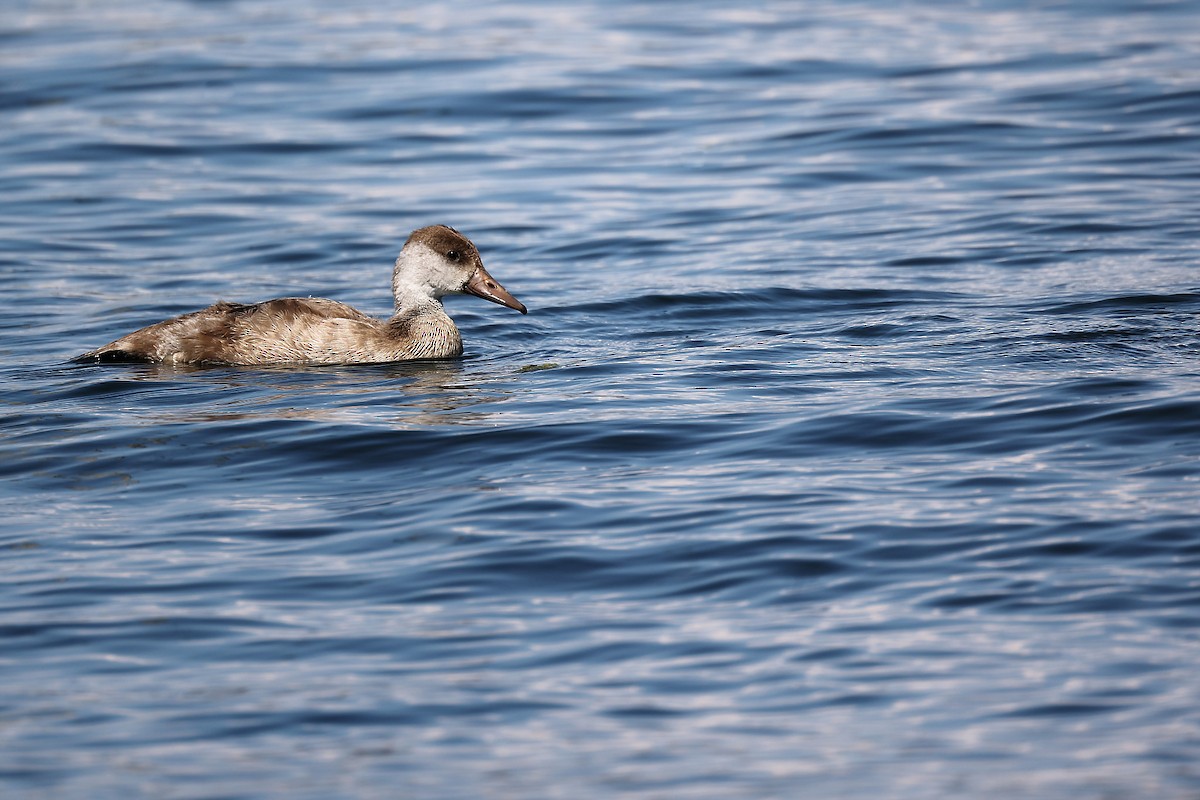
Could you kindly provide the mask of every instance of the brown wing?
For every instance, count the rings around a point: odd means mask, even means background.
[[[304,353],[310,339],[324,326],[342,327],[337,320],[353,326],[380,324],[370,317],[345,304],[319,298],[282,298],[254,304],[219,302],[205,309],[180,316],[142,328],[102,347],[79,356],[75,361],[108,363],[140,362],[259,364],[306,360]]]

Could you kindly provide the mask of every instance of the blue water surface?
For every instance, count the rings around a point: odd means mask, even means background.
[[[481,2],[16,0],[0,13],[0,796],[20,798],[1195,798],[1200,783],[1200,2],[1122,2]],[[491,272],[531,309],[528,318],[470,297],[447,299],[467,346],[460,361],[329,368],[80,367],[68,359],[133,329],[217,301],[325,295],[386,316],[391,263],[412,228],[445,222],[472,236]]]

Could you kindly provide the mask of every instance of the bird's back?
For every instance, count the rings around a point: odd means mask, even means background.
[[[183,315],[137,330],[107,345],[84,354],[75,360],[107,363],[132,362],[262,365],[292,363],[331,364],[383,362],[414,358],[436,358],[461,354],[461,342],[451,320],[442,313],[439,320],[408,319],[378,320],[342,303],[320,298],[283,298],[252,304],[220,302],[202,310]],[[423,346],[416,340],[432,333],[443,341],[436,347]],[[425,351],[418,355],[408,355],[416,348]],[[453,335],[444,330],[447,324]]]

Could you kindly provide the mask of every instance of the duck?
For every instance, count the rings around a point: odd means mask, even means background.
[[[144,327],[73,359],[78,363],[155,363],[181,365],[338,365],[450,359],[463,355],[462,337],[440,301],[446,295],[471,294],[526,314],[528,309],[487,272],[475,245],[463,234],[447,225],[432,225],[412,231],[396,259],[392,279],[395,313],[387,320],[372,317],[344,303],[322,298],[280,298],[252,304],[222,302]]]

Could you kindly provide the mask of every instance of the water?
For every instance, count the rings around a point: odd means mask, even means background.
[[[630,3],[105,2],[27,0],[0,11],[0,486],[6,516],[0,530],[0,787],[5,798],[327,798],[1196,797],[1200,792],[1200,332],[1200,58],[1200,2],[634,4]],[[390,264],[409,230],[439,221],[472,236],[492,273],[532,310],[528,318],[470,297],[449,300],[468,350],[459,362],[337,368],[78,367],[67,359],[139,326],[214,302],[315,294],[387,314]]]

